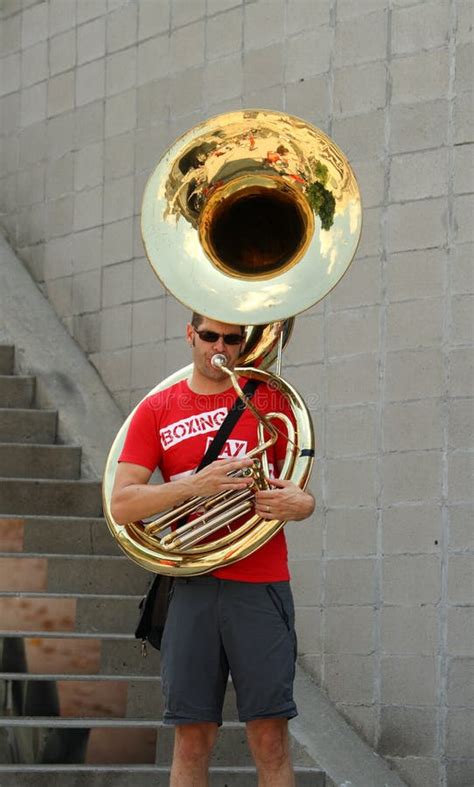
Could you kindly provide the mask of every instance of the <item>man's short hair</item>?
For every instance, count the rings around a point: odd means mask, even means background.
[[[196,329],[198,329],[205,317],[199,313],[195,312],[192,313],[191,325]],[[245,330],[246,326],[242,325],[238,326],[240,327],[242,334]]]
[[[191,325],[195,328],[199,328],[200,324],[201,324],[204,318],[204,316],[199,313],[195,312],[192,313]]]

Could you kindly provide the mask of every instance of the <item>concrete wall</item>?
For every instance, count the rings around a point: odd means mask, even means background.
[[[364,230],[356,262],[331,296],[299,319],[284,371],[308,398],[318,434],[318,465],[313,484],[320,505],[313,521],[288,526],[298,613],[301,662],[318,678],[338,707],[379,751],[390,757],[411,786],[456,786],[474,782],[473,743],[472,676],[473,544],[468,511],[472,493],[470,428],[472,424],[472,193],[473,187],[472,0],[107,0],[3,0],[1,80],[1,220],[14,246],[68,328],[95,365],[124,412],[160,378],[189,360],[181,332],[188,313],[163,292],[144,259],[139,230],[140,202],[145,181],[163,150],[179,133],[212,114],[242,106],[280,108],[310,120],[332,135],[349,157],[360,179],[364,205]]]

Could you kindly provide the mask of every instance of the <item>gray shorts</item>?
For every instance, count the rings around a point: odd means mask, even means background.
[[[252,583],[223,580],[208,575],[175,581],[161,648],[162,682],[165,703],[164,722],[168,724],[211,722],[222,723],[222,708],[230,670],[235,689],[239,719],[243,722],[257,719],[278,717],[291,718],[297,715],[293,694],[296,653],[296,636],[294,628],[294,606],[289,582]]]

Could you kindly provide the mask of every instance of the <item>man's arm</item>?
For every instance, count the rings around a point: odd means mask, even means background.
[[[245,488],[252,482],[248,479],[229,476],[231,472],[253,464],[249,458],[239,460],[216,460],[197,473],[177,480],[161,484],[149,484],[148,482],[152,474],[149,469],[139,465],[123,462],[118,464],[111,500],[111,514],[118,524],[145,519],[182,503],[194,496],[205,497],[224,491],[237,491]]]

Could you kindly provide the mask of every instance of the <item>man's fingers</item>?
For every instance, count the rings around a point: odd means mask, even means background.
[[[278,499],[274,497],[264,496],[260,496],[258,492],[256,495],[256,502],[259,506],[263,506],[264,507],[270,505],[278,504]]]
[[[255,509],[255,513],[259,516],[264,519],[278,519],[279,517],[274,514],[271,510],[267,511],[265,507],[263,508],[256,507]]]
[[[228,484],[231,486],[248,485],[252,483],[252,479],[250,478],[234,475],[223,474],[215,477],[216,481],[221,484]]]
[[[253,464],[253,460],[247,457],[243,457],[238,459],[234,459],[222,458],[215,461],[220,464],[224,464],[228,466],[249,466]]]
[[[246,489],[249,485],[245,482],[241,482],[237,484],[233,484],[223,483],[219,489],[219,491],[234,491]]]
[[[257,500],[261,500],[265,502],[275,501],[281,498],[281,490],[260,490],[256,492],[256,496]]]
[[[269,477],[265,479],[272,485],[279,488],[283,488],[287,486],[292,485],[293,482],[286,480]]]
[[[216,469],[225,474],[248,467],[252,465],[252,460],[248,459],[232,460],[223,459],[221,460],[217,460],[207,467],[213,467],[213,470]]]

